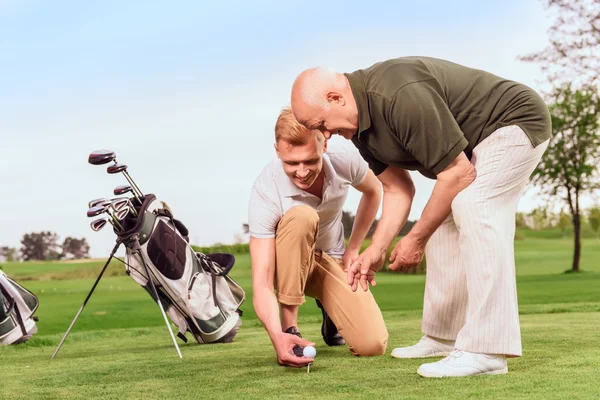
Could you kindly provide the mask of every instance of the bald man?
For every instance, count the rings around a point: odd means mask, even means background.
[[[354,291],[360,285],[365,291],[383,262],[388,247],[406,221],[412,204],[415,188],[408,171],[416,171],[436,181],[432,194],[419,220],[408,234],[396,244],[390,258],[392,270],[414,268],[427,253],[427,270],[422,327],[424,335],[416,345],[394,349],[391,355],[397,358],[420,358],[446,356],[442,360],[421,365],[416,372],[425,377],[458,377],[485,374],[503,374],[508,371],[506,358],[522,356],[515,275],[514,248],[515,217],[517,205],[531,174],[541,159],[551,134],[551,122],[547,107],[537,93],[525,85],[504,79],[487,72],[429,57],[404,57],[378,63],[368,68],[344,74],[321,68],[307,69],[297,77],[292,88],[292,109],[297,120],[309,129],[319,129],[329,139],[334,133],[351,140],[382,183],[384,189],[383,212],[371,244],[348,269],[348,281]]]

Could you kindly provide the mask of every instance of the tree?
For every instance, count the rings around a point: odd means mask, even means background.
[[[595,206],[588,210],[588,218],[590,225],[595,233],[597,240],[599,237],[598,232],[600,228],[600,208],[599,206]]]
[[[550,216],[547,209],[543,207],[538,207],[530,212],[529,217],[531,217],[531,224],[532,224],[531,228],[537,231],[549,227],[550,223]]]
[[[538,63],[551,81],[556,82],[565,82],[572,81],[577,78],[583,81],[597,82],[600,77],[600,0],[543,0],[549,10],[556,11],[557,17],[548,32],[550,44],[545,50],[519,57],[521,61]]]
[[[46,232],[32,233],[24,235],[21,241],[22,246],[20,250],[24,260],[28,261],[31,260],[52,260],[59,259],[61,255],[59,252],[58,238],[57,234],[48,231]]]
[[[569,214],[564,212],[564,210],[561,210],[560,215],[559,213],[558,225],[561,231],[562,236],[564,239],[566,231],[571,225],[571,219],[569,216]]]
[[[4,247],[0,247],[0,258],[2,258],[9,262],[12,261],[17,261],[19,260],[18,253],[16,248],[9,247],[7,246],[2,246]]]
[[[552,196],[560,196],[566,203],[570,212],[574,229],[574,249],[572,271],[579,271],[579,263],[581,251],[580,233],[581,229],[581,220],[580,197],[584,194],[591,192],[598,187],[598,163],[600,159],[600,143],[599,124],[600,102],[597,90],[590,86],[582,86],[579,90],[574,90],[569,83],[556,89],[553,95],[555,101],[550,107],[553,134],[549,146],[540,163],[532,175],[532,182],[541,189],[543,193]]]
[[[521,212],[517,212],[516,215],[516,227],[519,228],[528,228],[527,219],[525,214]]]
[[[68,237],[64,241],[62,247],[62,253],[59,258],[69,258],[70,255],[74,259],[80,259],[89,258],[89,249],[90,247],[85,238],[80,239]]]

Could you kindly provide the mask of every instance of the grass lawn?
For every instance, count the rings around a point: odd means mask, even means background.
[[[104,398],[108,399],[283,398],[529,398],[562,399],[600,398],[600,385],[596,384],[600,363],[598,332],[600,328],[600,240],[586,239],[583,244],[582,274],[563,274],[570,267],[572,242],[568,239],[528,239],[516,242],[517,274],[524,352],[524,357],[509,360],[509,374],[503,376],[434,380],[420,378],[415,372],[422,360],[395,360],[388,354],[394,347],[412,344],[419,338],[425,276],[413,275],[380,274],[374,293],[384,314],[390,335],[387,356],[373,358],[352,357],[347,349],[326,347],[320,337],[320,312],[311,299],[300,309],[300,327],[303,335],[317,343],[317,360],[310,373],[278,366],[269,340],[252,309],[249,255],[239,255],[232,275],[246,289],[247,299],[244,305],[244,324],[234,343],[223,345],[182,345],[183,360],[178,359],[156,305],[128,276],[121,276],[118,265],[111,266],[115,275],[103,279],[56,359],[49,358],[90,288],[102,262],[4,264],[3,268],[9,275],[28,279],[22,283],[40,297],[39,333],[25,345],[0,348],[0,399]]]

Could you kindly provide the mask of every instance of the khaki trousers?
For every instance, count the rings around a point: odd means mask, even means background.
[[[340,334],[346,342],[354,355],[373,356],[385,354],[388,337],[388,333],[380,310],[371,292],[360,289],[353,293],[347,282],[347,276],[343,269],[342,261],[335,260],[324,252],[314,250],[318,232],[319,218],[315,210],[307,206],[295,206],[288,210],[278,224],[276,235],[276,275],[275,280],[278,302],[287,305],[302,305],[305,301],[305,294],[321,301],[324,308],[337,327]]]
[[[514,253],[515,216],[519,200],[530,177],[548,145],[548,141],[534,148],[523,131],[517,125],[498,129],[475,148],[471,160],[477,171],[477,177],[471,185],[457,195],[452,204],[452,212],[430,239],[426,247],[427,269],[422,329],[425,334],[442,339],[456,340],[455,348],[476,353],[522,356],[522,350],[518,309]]]

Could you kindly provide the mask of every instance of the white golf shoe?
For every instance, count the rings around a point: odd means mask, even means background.
[[[506,374],[508,370],[506,359],[504,355],[493,355],[472,353],[460,350],[456,350],[451,352],[449,356],[439,361],[422,365],[418,368],[417,373],[422,376],[431,378],[454,377],[462,377],[480,375],[493,375]]]
[[[448,356],[454,349],[454,340],[446,340],[434,338],[426,335],[421,338],[419,342],[413,346],[397,348],[393,349],[391,356],[397,358],[416,358],[439,357]]]

